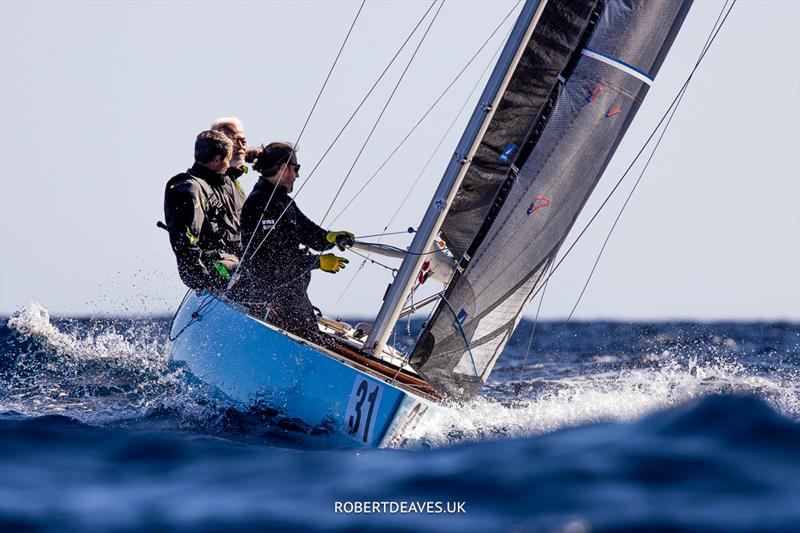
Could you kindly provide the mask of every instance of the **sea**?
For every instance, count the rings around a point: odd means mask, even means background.
[[[207,392],[187,368],[169,360],[167,337],[170,318],[67,318],[50,316],[46,308],[33,303],[0,323],[0,531],[17,532],[482,532],[588,533],[593,532],[800,532],[800,322],[537,322],[522,322],[477,400],[448,408],[446,416],[418,429],[405,449],[362,449],[336,446],[285,423],[260,406],[242,410]],[[409,346],[421,324],[414,320],[396,341]]]

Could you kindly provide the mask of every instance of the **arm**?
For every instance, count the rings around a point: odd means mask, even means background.
[[[297,216],[297,223],[300,241],[305,245],[315,250],[324,251],[334,247],[327,239],[328,232],[316,224],[305,216],[295,204]]]
[[[287,202],[281,199],[271,201],[264,213],[264,205],[269,197],[268,193],[256,193],[249,196],[242,209],[241,224],[243,242],[245,246],[250,242],[247,261],[257,265],[263,261],[270,264],[282,262],[281,257],[284,250],[297,247],[298,240],[307,246],[302,237],[306,228],[304,221],[298,220],[296,206],[292,206],[287,209]],[[301,270],[310,270],[319,267],[319,258],[315,255],[307,255],[294,258],[291,267]],[[281,219],[276,228],[275,222]],[[289,219],[293,219],[293,223],[289,223]]]
[[[332,249],[335,241],[331,243],[331,237],[335,237],[336,233],[331,233],[321,228],[305,216],[298,208],[297,211],[297,223],[301,241],[307,246],[322,251]],[[302,267],[308,270],[319,268],[327,272],[334,273],[345,267],[348,262],[346,259],[338,257],[332,254],[326,254],[321,256],[315,255],[305,256]]]
[[[202,256],[202,249],[198,246],[201,230],[205,216],[200,204],[200,193],[188,184],[180,184],[168,191],[168,202],[171,212],[168,217],[170,241],[176,256],[180,277],[186,285],[193,289],[202,289],[210,287],[212,283],[211,276],[201,260]]]

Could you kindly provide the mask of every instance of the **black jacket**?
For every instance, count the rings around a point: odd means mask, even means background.
[[[233,199],[226,191],[231,179],[226,175],[217,173],[196,162],[190,169],[171,178],[166,185],[164,204],[166,224],[169,231],[171,245],[176,256],[179,274],[186,285],[194,289],[204,289],[224,286],[225,282],[214,269],[214,262],[222,261],[229,267],[234,266],[241,254],[241,237]]]
[[[244,166],[240,168],[231,167],[225,172],[228,178],[225,182],[224,189],[226,194],[230,199],[232,211],[232,221],[235,225],[237,234],[240,234],[240,224],[242,208],[247,196],[238,179],[249,170]]]
[[[262,177],[257,183],[243,206],[241,223],[243,243],[250,243],[234,293],[235,298],[244,301],[256,301],[273,298],[283,290],[297,290],[312,270],[319,267],[319,257],[309,253],[307,248],[322,251],[333,247],[326,239],[327,232],[305,216],[291,199],[285,187],[276,188]],[[268,202],[267,212],[263,211]]]

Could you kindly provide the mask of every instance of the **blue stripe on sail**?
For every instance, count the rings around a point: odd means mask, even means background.
[[[631,70],[634,71],[643,76],[652,83],[655,80],[647,73],[634,66],[622,61],[617,58],[589,48],[586,48],[582,51],[591,53],[605,58],[612,62]]]

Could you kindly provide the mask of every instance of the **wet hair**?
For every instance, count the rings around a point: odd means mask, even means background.
[[[296,151],[290,143],[280,142],[274,142],[272,143],[248,150],[245,157],[245,161],[253,164],[253,170],[257,171],[263,176],[271,176],[278,173],[282,165],[291,161],[295,160],[294,155]]]
[[[232,141],[223,133],[219,131],[207,130],[199,133],[195,141],[194,152],[195,161],[201,163],[209,163],[218,155],[224,158],[231,153],[233,146]]]

